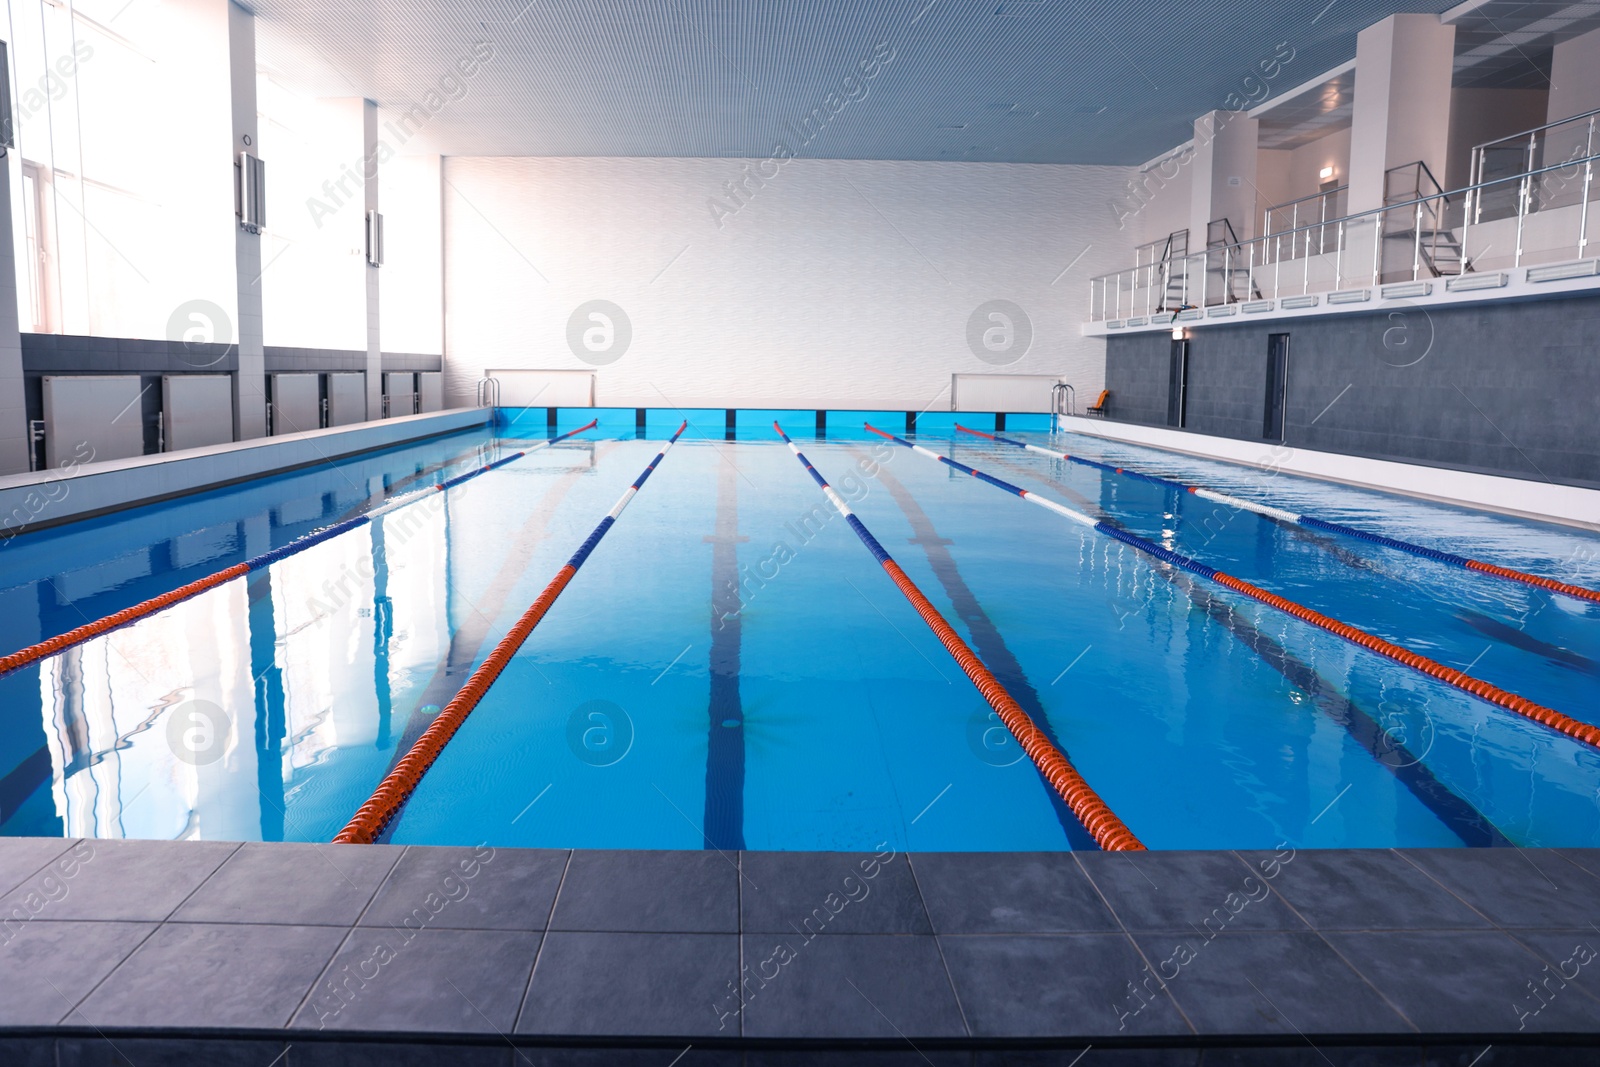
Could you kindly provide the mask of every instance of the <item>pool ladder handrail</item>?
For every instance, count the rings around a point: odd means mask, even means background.
[[[491,376],[483,376],[476,384],[476,406],[496,408],[500,407],[501,385],[499,378]]]

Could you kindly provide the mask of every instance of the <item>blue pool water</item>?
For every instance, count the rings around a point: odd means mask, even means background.
[[[396,843],[649,848],[1052,850],[1088,843],[954,663],[761,418],[740,416],[730,442],[720,410],[698,417],[430,771],[392,830]],[[1134,832],[1151,848],[1521,845],[1600,846],[1600,753],[901,448],[884,445],[834,415],[821,442],[809,411],[785,426],[908,573]],[[591,434],[518,461],[0,680],[0,833],[321,841],[332,837],[654,455],[676,415],[636,435],[631,408]],[[1600,608],[1350,539],[1282,525],[1159,487],[953,433],[944,416],[920,422],[919,442],[1582,720],[1600,723]],[[11,651],[249,558],[396,494],[465,470],[546,434],[542,408],[535,418],[62,528],[24,535],[0,547],[0,651]],[[1580,584],[1600,585],[1600,536],[1081,437],[1058,436],[1056,447]]]

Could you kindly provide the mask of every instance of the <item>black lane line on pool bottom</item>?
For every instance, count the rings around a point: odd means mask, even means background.
[[[880,462],[876,474],[910,524],[915,535],[909,542],[921,548],[930,566],[971,637],[980,658],[1057,749],[1070,760],[1070,754],[1060,740],[1031,681],[963,577],[948,547],[954,542],[942,536],[916,500]],[[1053,788],[1044,789],[1073,850],[1097,851],[1099,846]],[[849,449],[859,460],[867,458],[860,449]]]
[[[1188,595],[1192,603],[1306,695],[1320,711],[1342,727],[1373,759],[1386,769],[1467,846],[1475,847],[1516,847],[1480,810],[1445,785],[1405,746],[1394,742],[1373,717],[1314,669],[1240,616],[1232,607],[1172,568],[1156,567],[1156,572]],[[1089,498],[1049,476],[997,457],[985,456],[986,461],[1044,482],[1093,516],[1103,517],[1103,512]]]
[[[745,778],[745,733],[740,690],[742,602],[738,568],[738,545],[749,540],[738,532],[738,472],[731,461],[719,465],[714,534],[702,539],[712,545],[711,586],[711,622],[709,716],[703,831],[706,848],[724,852],[743,850],[743,793]]]
[[[537,501],[490,583],[475,604],[468,601],[465,617],[452,631],[446,654],[435,666],[409,718],[380,781],[389,774],[480,663],[482,649],[517,580],[523,575],[536,549],[547,539],[548,531],[544,529],[571,487],[592,467],[567,472]],[[404,807],[390,821],[378,843],[387,843],[404,816]],[[447,571],[446,593],[448,599],[467,599],[449,584]],[[449,501],[446,493],[445,523],[449,523]]]
[[[283,841],[286,784],[283,778],[283,743],[287,735],[285,699],[282,671],[277,664],[277,632],[270,567],[253,573],[246,577],[248,639],[255,711],[254,736],[257,765],[257,785],[264,801],[260,806],[261,841]]]

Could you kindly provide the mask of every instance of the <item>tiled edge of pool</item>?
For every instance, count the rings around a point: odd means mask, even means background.
[[[1464,1064],[1494,1047],[1493,1064],[1592,1062],[1600,1036],[1600,850],[1352,850],[1259,852],[891,854],[582,851],[0,838],[0,1063],[13,1064],[230,1062],[239,1064],[374,1063],[772,1063],[776,1048],[849,1049],[847,1062],[1014,1063],[1030,1051],[1064,1063],[1091,1044],[1100,1063],[1305,1063]]]
[[[1074,416],[1055,416],[1054,427],[1068,433],[1291,474],[1407,496],[1600,531],[1600,490],[1451,468],[1325,452],[1266,441],[1255,442],[1203,434],[1188,430]]]

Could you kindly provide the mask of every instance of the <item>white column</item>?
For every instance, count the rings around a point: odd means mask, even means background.
[[[1194,155],[1189,167],[1191,173],[1190,248],[1192,252],[1205,246],[1208,223],[1226,217],[1241,242],[1255,235],[1257,163],[1258,159],[1258,120],[1251,118],[1244,112],[1218,110],[1202,115],[1194,121]]]
[[[1446,172],[1455,28],[1432,14],[1394,14],[1360,32],[1357,39],[1356,92],[1352,121],[1348,203],[1351,214],[1383,207],[1386,171],[1421,159],[1442,183]]]
[[[366,305],[366,387],[368,420],[381,417],[381,359],[379,286],[381,270],[364,261]],[[378,171],[378,115],[376,103],[370,101],[362,101],[362,175],[364,182],[364,207],[366,212],[380,210]]]
[[[261,278],[263,270],[260,234],[252,234],[235,225],[235,256],[237,275],[237,332],[238,370],[234,376],[235,440],[243,440],[266,436],[264,337]],[[246,150],[254,154],[258,145],[254,16],[233,3],[228,3],[228,35],[233,157]],[[274,210],[287,210],[288,204],[272,204],[270,160],[267,164],[267,222],[270,227]]]
[[[1552,73],[1547,102],[1547,122],[1554,122],[1600,108],[1600,29],[1556,44],[1553,51]]]
[[[12,152],[6,152],[6,158],[0,159],[0,474],[25,472],[29,469],[27,423],[24,396],[19,324],[19,312],[15,248],[13,241],[11,183]]]

